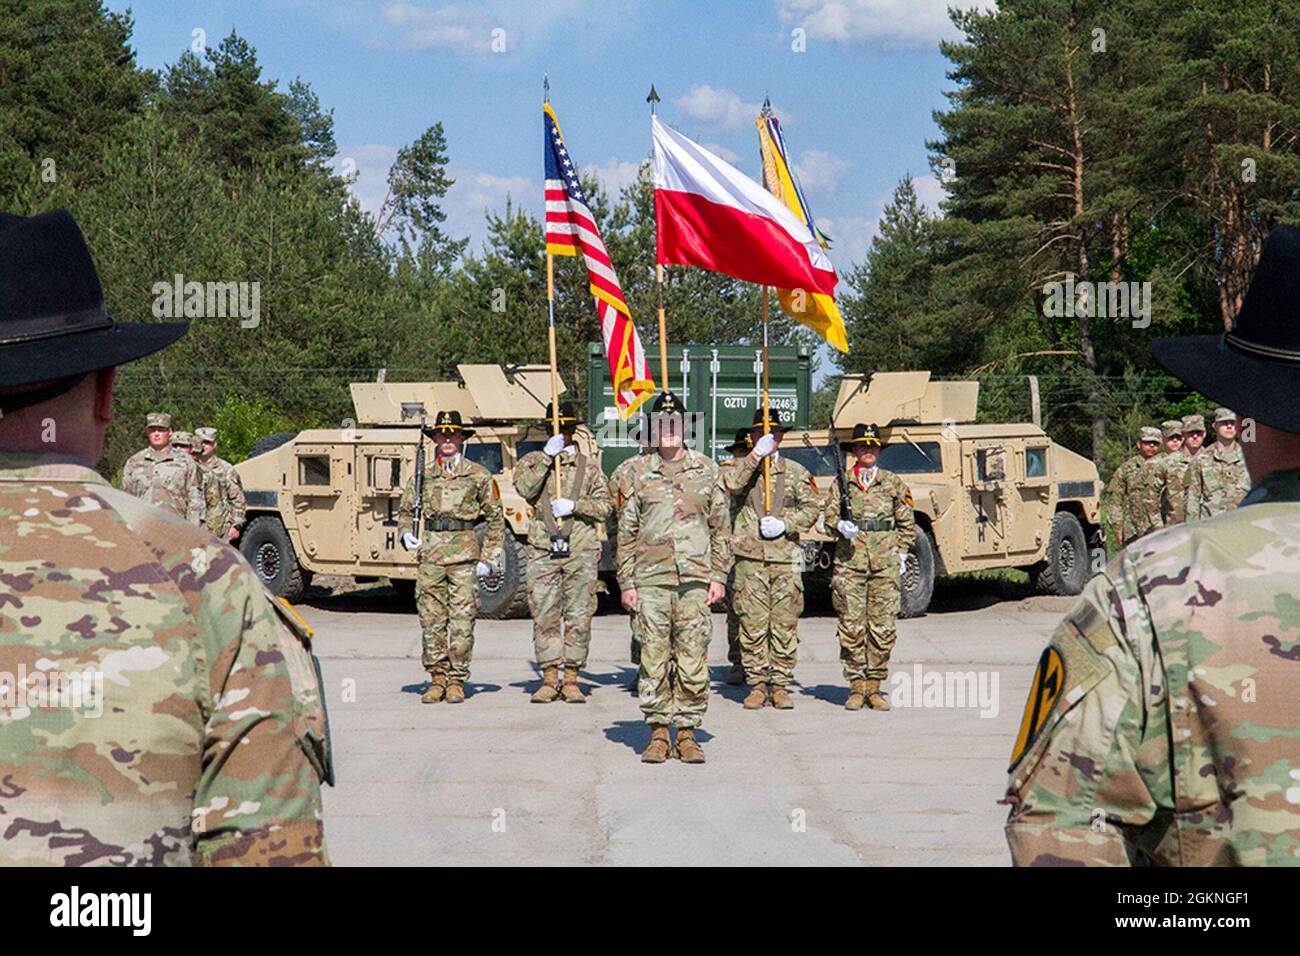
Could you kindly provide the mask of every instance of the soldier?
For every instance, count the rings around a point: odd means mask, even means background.
[[[196,523],[211,530],[214,521],[220,521],[220,490],[214,476],[198,467],[196,474],[200,495],[205,505],[200,518]],[[194,435],[187,431],[172,431],[170,445],[173,450],[186,456],[197,465]]]
[[[9,676],[0,728],[0,865],[325,865],[327,861],[321,818],[320,784],[332,781],[327,724],[307,627],[289,608],[270,596],[242,557],[181,518],[111,487],[89,466],[100,458],[111,413],[115,366],[149,355],[180,338],[187,323],[117,324],[106,309],[90,253],[72,216],[60,210],[29,218],[0,214],[0,579],[8,583],[0,600],[0,672]],[[60,424],[54,442],[46,432],[51,418]],[[168,460],[163,444],[153,461]]]
[[[474,644],[474,622],[478,607],[478,579],[497,572],[503,563],[504,518],[497,486],[487,469],[463,456],[464,441],[475,433],[464,426],[459,410],[439,411],[430,432],[435,442],[435,466],[425,469],[421,538],[406,540],[407,547],[418,550],[416,596],[422,632],[422,665],[430,677],[430,685],[421,699],[423,703],[460,703],[465,701],[464,683],[468,680]],[[398,511],[404,523],[413,520],[416,483],[415,475],[406,483]],[[475,529],[478,522],[484,523],[485,533],[481,551]]]
[[[685,446],[686,409],[672,392],[662,392],[653,403],[652,442],[657,449],[633,475],[626,500],[619,512],[617,558],[622,604],[638,614],[637,628],[642,644],[639,678],[640,707],[654,731],[641,761],[662,764],[674,750],[668,725],[677,727],[676,753],[684,763],[704,763],[705,757],[694,734],[707,707],[708,681],[707,655],[712,633],[710,605],[722,598],[731,562],[727,505],[718,478],[718,468],[709,457]]]
[[[526,571],[535,651],[543,682],[530,699],[536,703],[552,702],[562,696],[566,703],[586,703],[577,679],[587,660],[591,620],[597,606],[596,592],[601,545],[599,530],[613,511],[605,479],[598,464],[581,452],[574,437],[578,421],[572,402],[562,402],[559,409],[560,433],[549,438],[543,449],[526,454],[513,471],[514,487],[534,509],[528,528],[529,557]],[[548,403],[546,419],[552,421],[552,406]]]
[[[1213,424],[1216,434],[1216,442],[1199,455],[1194,467],[1188,472],[1187,520],[1200,520],[1235,509],[1249,491],[1251,483],[1241,445],[1236,441],[1237,419],[1232,410],[1221,407],[1216,410]]]
[[[147,416],[147,447],[129,457],[123,465],[121,477],[122,490],[196,524],[203,525],[206,512],[202,478],[194,461],[188,454],[172,447],[171,415],[163,412],[150,412]]]
[[[733,597],[727,601],[727,635],[729,670],[725,680],[728,685],[737,686],[746,684],[740,641],[740,623],[734,599],[735,591],[735,570],[734,565],[727,584],[727,593]],[[725,487],[727,471],[747,456],[753,448],[748,428],[737,429],[733,443],[725,448],[732,455],[731,459],[723,461],[720,465]],[[738,499],[732,498],[730,508],[732,527],[740,504]]]
[[[831,598],[838,617],[838,634],[844,675],[852,690],[844,706],[849,710],[891,710],[880,684],[888,676],[888,664],[896,638],[896,620],[900,605],[900,581],[915,534],[915,519],[911,494],[905,482],[894,473],[879,468],[877,463],[881,444],[879,430],[875,424],[855,424],[850,440],[839,446],[850,451],[854,462],[846,481],[848,489],[848,517],[841,517],[841,492],[838,481],[833,484],[823,512],[825,528],[834,529],[837,536]]]
[[[1203,445],[1206,433],[1203,415],[1191,414],[1182,418],[1183,444],[1178,454],[1169,460],[1164,466],[1161,496],[1161,506],[1165,527],[1186,521],[1186,497],[1189,470]]]
[[[804,602],[800,536],[814,525],[820,512],[820,499],[811,475],[800,463],[781,457],[779,449],[785,429],[776,411],[770,411],[770,433],[764,435],[763,414],[759,409],[748,436],[753,451],[721,472],[723,485],[736,507],[732,535],[732,549],[735,556],[733,601],[739,620],[744,669],[752,689],[742,705],[748,710],[762,709],[769,701],[777,710],[794,708],[787,687],[793,679],[798,641],[798,621]],[[763,461],[769,460],[771,506],[768,510]]]
[[[217,507],[218,518],[209,520],[208,526],[210,531],[221,540],[234,543],[238,538],[246,516],[246,501],[241,481],[232,464],[216,455],[217,431],[214,427],[199,427],[194,434],[199,446],[195,451],[195,457],[201,469],[214,476],[218,484]]]
[[[1300,803],[1295,792],[1300,743],[1295,686],[1300,640],[1284,597],[1300,574],[1300,550],[1294,546],[1300,521],[1300,407],[1286,399],[1300,388],[1300,228],[1275,226],[1230,333],[1154,341],[1151,351],[1166,369],[1199,393],[1230,402],[1258,420],[1256,440],[1245,455],[1256,485],[1238,510],[1172,528],[1120,553],[1091,580],[1040,658],[1011,759],[1007,837],[1014,863],[1022,865],[1295,865],[1300,862]]]
[[[1157,503],[1161,510],[1161,525],[1166,527],[1172,509],[1166,501],[1171,482],[1176,481],[1175,474],[1186,462],[1182,455],[1183,439],[1181,420],[1171,420],[1161,422],[1162,447],[1157,456],[1155,494]]]
[[[1161,455],[1165,457],[1175,454],[1181,450],[1183,442],[1182,427],[1182,420],[1172,419],[1161,423],[1162,442],[1163,446]]]
[[[651,450],[649,442],[650,430],[643,421],[629,428],[629,438],[637,442],[637,452],[624,460],[614,468],[609,478],[608,490],[613,508],[613,527],[609,529],[611,540],[617,541],[617,514],[630,493],[633,479],[638,470],[643,467]],[[629,618],[631,635],[629,656],[632,664],[639,667],[641,647],[636,625],[637,615],[629,609]],[[636,690],[639,680],[634,676],[631,690]]]
[[[1122,547],[1132,543],[1142,536],[1163,526],[1163,519],[1160,507],[1158,461],[1162,440],[1161,430],[1151,426],[1145,426],[1140,429],[1137,445],[1138,454],[1125,461],[1113,474],[1105,490],[1106,510],[1118,543]]]

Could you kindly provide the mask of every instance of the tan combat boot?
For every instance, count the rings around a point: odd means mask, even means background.
[[[462,703],[466,700],[462,682],[453,681],[449,681],[445,693],[445,699],[447,703],[452,704]]]
[[[446,675],[430,673],[430,684],[421,699],[421,703],[434,703],[443,701],[445,694],[447,683]]]
[[[870,709],[880,711],[890,711],[891,707],[886,697],[879,689],[880,681],[875,679],[866,680],[866,698],[865,703]]]
[[[861,710],[865,703],[867,691],[867,682],[864,680],[853,680],[850,685],[851,689],[851,693],[845,703],[845,709],[853,711]]]
[[[744,709],[754,710],[761,709],[766,705],[768,697],[767,686],[765,683],[755,683],[748,696],[744,699],[743,703]]]
[[[793,709],[794,703],[785,686],[773,686],[771,693],[771,701],[773,706],[778,709]]]
[[[650,742],[641,755],[641,761],[645,763],[659,764],[666,761],[671,751],[671,744],[668,726],[656,726],[653,730]]]
[[[705,763],[705,756],[696,739],[692,728],[678,728],[676,747],[679,758],[683,763],[698,764]]]
[[[582,704],[586,702],[586,698],[578,683],[578,668],[574,666],[566,666],[561,689],[561,693],[565,702]]]
[[[541,686],[532,694],[530,701],[534,703],[546,703],[555,701],[559,696],[559,668],[554,666],[544,667]]]

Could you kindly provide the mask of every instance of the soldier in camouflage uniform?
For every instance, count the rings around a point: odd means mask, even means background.
[[[214,527],[214,522],[220,522],[221,496],[219,484],[212,474],[199,467],[196,472],[201,496],[204,502],[203,517],[198,523],[210,530]],[[172,431],[170,442],[171,448],[186,455],[197,464],[195,447],[196,443],[192,432],[182,431]]]
[[[727,583],[727,593],[732,597],[727,602],[727,636],[729,671],[725,680],[728,685],[738,686],[746,683],[740,640],[740,622],[734,598],[735,592],[735,570],[734,565]],[[736,465],[748,455],[753,448],[749,429],[742,428],[737,430],[733,443],[725,448],[733,455],[731,459],[722,461],[719,465],[725,488],[727,471]],[[730,507],[732,528],[741,502],[735,498],[731,498]]]
[[[650,429],[642,422],[629,429],[629,437],[638,442],[638,452],[624,460],[612,470],[608,483],[608,490],[613,508],[612,521],[608,529],[610,540],[617,541],[617,516],[630,492],[635,475],[646,462],[652,449],[649,444]],[[632,664],[637,667],[640,663],[641,647],[636,625],[637,615],[629,609],[629,618],[631,635],[629,656]],[[638,679],[634,676],[631,690],[637,688]]]
[[[676,753],[686,763],[704,763],[705,757],[694,735],[707,707],[708,681],[707,655],[712,633],[710,605],[722,598],[731,562],[727,504],[712,459],[685,446],[686,409],[673,393],[663,392],[656,398],[651,426],[656,450],[636,471],[619,515],[617,551],[619,583],[623,605],[636,611],[642,648],[639,677],[640,707],[654,731],[641,759],[648,763],[663,763],[673,751],[668,725],[677,727]]]
[[[1161,496],[1161,506],[1163,522],[1166,527],[1186,521],[1186,505],[1187,477],[1190,467],[1202,448],[1205,437],[1205,425],[1203,415],[1193,414],[1185,416],[1181,422],[1183,442],[1178,452],[1166,460],[1162,467]]]
[[[148,447],[128,457],[122,468],[121,490],[201,526],[207,514],[203,480],[197,466],[189,454],[171,446],[171,415],[160,412],[152,412],[147,415]]]
[[[800,536],[814,525],[820,513],[820,500],[811,474],[799,463],[778,453],[784,428],[776,411],[770,411],[770,434],[764,434],[761,409],[749,434],[753,452],[722,470],[722,483],[734,506],[732,549],[735,557],[732,602],[738,614],[744,669],[752,690],[743,703],[746,709],[760,710],[769,702],[778,709],[791,709],[794,705],[787,688],[793,679],[798,641],[798,621],[804,602]],[[770,461],[771,510],[767,510],[763,461]]]
[[[890,706],[879,685],[888,676],[888,664],[896,639],[896,620],[900,605],[900,578],[915,537],[915,520],[911,492],[900,477],[876,465],[881,446],[879,430],[875,424],[856,424],[849,440],[840,446],[850,451],[855,462],[847,475],[848,517],[841,516],[841,492],[838,481],[833,484],[823,512],[824,525],[837,535],[832,583],[832,601],[838,616],[838,634],[844,675],[851,691],[844,708],[889,711]]]
[[[328,732],[309,628],[283,604],[270,596],[242,557],[185,520],[111,487],[89,465],[100,457],[111,415],[113,367],[154,352],[182,335],[187,324],[114,325],[104,309],[92,261],[72,217],[62,210],[29,219],[0,215],[0,364],[0,582],[0,782],[0,865],[321,865],[328,863],[321,818],[320,784],[331,778]],[[50,417],[60,422],[56,442],[46,443],[43,431]],[[13,325],[26,334],[42,333],[30,341],[6,339]]]
[[[1275,401],[1300,389],[1300,229],[1278,225],[1266,241],[1256,275],[1231,333],[1155,341],[1151,351],[1168,370],[1200,393],[1231,400],[1259,422],[1247,459],[1257,483],[1238,510],[1164,531],[1121,553],[1087,587],[1040,657],[1011,760],[1006,834],[1014,863],[1022,865],[1300,865],[1300,803],[1296,791],[1300,752],[1300,712],[1294,691],[1300,672],[1300,640],[1289,598],[1300,567],[1300,416],[1295,403]]]
[[[1216,410],[1214,424],[1217,440],[1200,454],[1187,476],[1187,520],[1204,519],[1236,508],[1249,491],[1251,484],[1241,446],[1236,440],[1237,424],[1236,415],[1229,409],[1220,407]]]
[[[1106,511],[1118,543],[1121,547],[1132,543],[1142,536],[1163,526],[1160,496],[1159,454],[1162,438],[1160,429],[1145,425],[1140,431],[1137,443],[1138,454],[1124,462],[1111,477],[1105,491]]]
[[[216,455],[217,429],[210,427],[202,427],[195,430],[195,438],[199,444],[194,453],[200,468],[216,478],[218,487],[216,518],[209,517],[208,529],[220,540],[234,542],[239,536],[246,515],[246,501],[239,476],[232,464]],[[214,509],[210,503],[209,514]]]
[[[559,433],[548,439],[544,449],[526,454],[512,473],[515,488],[533,507],[528,529],[529,558],[526,571],[535,650],[543,681],[531,699],[537,703],[551,702],[562,696],[566,703],[584,703],[586,699],[578,683],[579,672],[587,663],[591,620],[597,605],[596,592],[601,545],[599,530],[613,511],[605,479],[598,463],[581,452],[574,436],[578,421],[571,402],[562,402],[559,411]],[[552,421],[552,407],[547,405],[547,421]],[[559,496],[555,494],[558,474]]]
[[[474,644],[474,624],[478,606],[478,578],[497,572],[503,563],[504,519],[498,488],[487,469],[463,456],[464,441],[475,432],[464,427],[459,411],[439,411],[430,432],[435,440],[435,461],[424,473],[420,539],[405,538],[406,547],[418,551],[416,589],[417,606],[422,632],[422,665],[430,677],[430,685],[421,699],[425,703],[465,701],[464,683],[468,680]],[[400,519],[406,524],[415,516],[416,476],[406,483],[399,507]],[[485,532],[481,550],[475,528],[482,521]]]

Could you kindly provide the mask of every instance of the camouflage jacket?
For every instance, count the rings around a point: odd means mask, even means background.
[[[1250,490],[1251,484],[1240,444],[1235,442],[1227,451],[1216,441],[1211,447],[1207,445],[1197,457],[1194,468],[1189,471],[1186,499],[1188,520],[1204,519],[1236,508]]]
[[[721,464],[721,483],[730,498],[732,521],[732,548],[736,557],[769,562],[791,563],[801,559],[800,536],[811,529],[820,514],[820,497],[812,476],[803,465],[777,454],[771,467],[772,514],[786,522],[785,534],[778,539],[766,540],[759,535],[759,522],[765,513],[765,492],[762,463],[750,454]]]
[[[543,451],[535,451],[526,455],[516,466],[512,476],[515,489],[534,508],[528,526],[528,542],[532,547],[549,551],[551,529],[566,530],[570,537],[571,554],[597,554],[601,547],[601,530],[613,510],[606,480],[595,460],[584,459],[580,480],[575,488],[577,458],[562,454],[553,459]],[[573,500],[575,504],[572,519],[553,520],[550,506],[555,494],[554,462],[559,471],[561,496]]]
[[[207,525],[210,531],[224,541],[230,529],[242,527],[245,519],[246,502],[240,479],[232,464],[214,455],[206,461],[198,461],[200,469],[213,480],[207,490],[208,516]]]
[[[443,565],[481,560],[501,569],[504,540],[504,520],[499,491],[491,473],[479,465],[460,455],[451,475],[446,474],[434,455],[428,455],[423,492],[423,524],[418,533],[422,541],[417,560]],[[407,481],[399,506],[399,514],[404,530],[408,529],[414,513],[415,475]],[[436,524],[441,521],[464,525],[446,530],[436,530]],[[480,547],[474,525],[483,524],[484,538]]]
[[[160,452],[147,447],[128,458],[123,466],[121,486],[124,491],[196,524],[204,524],[207,510],[203,482],[197,464],[187,452],[170,447]]]
[[[650,459],[651,454],[634,454],[615,467],[608,480],[608,490],[615,515],[631,492],[632,485],[636,475]]]
[[[1011,761],[1007,835],[1014,861],[1020,864],[1125,864],[1143,857],[1167,865],[1300,865],[1300,804],[1295,791],[1300,760],[1300,708],[1295,691],[1300,652],[1294,601],[1288,596],[1300,571],[1300,474],[1300,470],[1269,475],[1238,510],[1208,521],[1171,528],[1118,555],[1091,583],[1051,639],[1036,675]]]
[[[15,676],[0,695],[0,864],[110,865],[325,864],[320,785],[331,777],[328,729],[308,628],[267,592],[243,558],[199,529],[107,485],[94,471],[64,457],[0,455],[0,672]]]
[[[823,512],[823,520],[826,531],[836,537],[835,567],[863,571],[897,570],[901,551],[910,550],[915,537],[915,518],[911,493],[905,482],[897,474],[878,468],[875,478],[867,485],[865,474],[859,479],[850,467],[847,477],[851,518],[861,532],[852,540],[839,536],[837,525],[840,520],[840,491],[838,481],[833,482]]]
[[[1164,527],[1181,523],[1186,520],[1186,496],[1189,470],[1196,458],[1187,448],[1183,447],[1177,452],[1163,457],[1159,465],[1158,482],[1162,520]]]
[[[1112,476],[1106,488],[1107,512],[1119,543],[1123,546],[1132,543],[1144,535],[1164,525],[1160,502],[1160,490],[1162,458],[1156,455],[1147,460],[1136,454],[1122,464]]]
[[[626,498],[618,514],[617,573],[620,589],[704,582],[726,583],[731,565],[729,513],[715,463],[702,453],[687,449],[674,476],[670,477],[663,471],[663,462],[657,453],[645,456],[644,464],[633,471]]]

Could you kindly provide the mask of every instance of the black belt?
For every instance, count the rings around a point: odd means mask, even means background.
[[[866,521],[862,526],[862,530],[875,532],[884,531],[890,531],[894,530],[894,523],[892,519],[875,519],[874,518]]]
[[[459,519],[437,518],[425,518],[424,523],[425,530],[430,532],[459,531],[474,530],[474,522]]]

